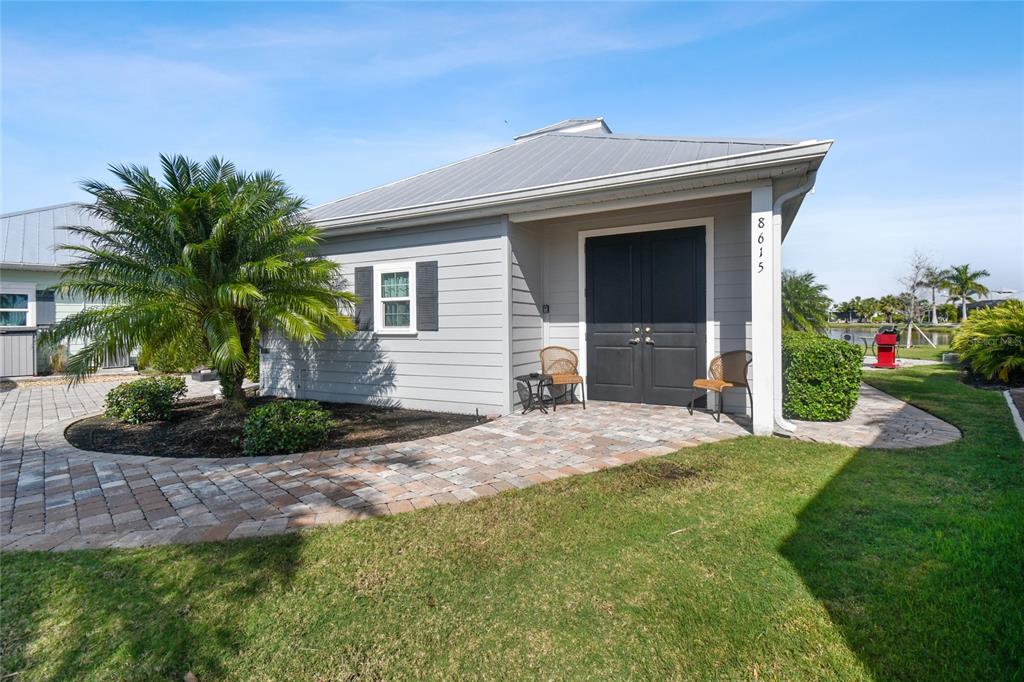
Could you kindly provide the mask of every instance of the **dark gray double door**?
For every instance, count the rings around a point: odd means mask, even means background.
[[[587,394],[591,399],[655,404],[686,405],[691,397],[693,379],[705,376],[705,228],[694,227],[588,238],[585,243],[586,290]]]

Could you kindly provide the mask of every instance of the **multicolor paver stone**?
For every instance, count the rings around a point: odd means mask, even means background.
[[[62,436],[67,424],[100,411],[104,395],[116,382],[18,388],[0,394],[0,545],[6,550],[64,550],[84,548],[129,547],[275,534],[299,528],[466,501],[575,474],[591,472],[674,451],[682,447],[747,435],[749,421],[725,415],[720,425],[705,413],[688,414],[686,408],[597,402],[558,408],[558,412],[509,415],[465,430],[411,442],[354,449],[262,458],[180,459],[88,452],[71,446]],[[190,383],[190,395],[209,394],[215,385]],[[870,408],[879,397],[868,391],[864,408]],[[909,407],[885,395],[895,406]],[[836,425],[828,425],[827,432],[838,433]]]

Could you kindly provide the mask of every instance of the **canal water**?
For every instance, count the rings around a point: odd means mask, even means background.
[[[863,346],[863,339],[867,339],[867,347],[871,346],[877,329],[832,327],[828,329],[828,337],[836,339],[843,339],[845,334],[852,335],[854,344]],[[937,345],[949,345],[952,338],[952,332],[926,332],[927,336]],[[919,330],[913,329],[912,345],[928,345],[927,341]],[[905,327],[900,327],[900,344],[905,346]]]

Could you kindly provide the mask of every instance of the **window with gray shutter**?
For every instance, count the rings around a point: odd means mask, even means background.
[[[416,262],[416,297],[417,307],[416,312],[418,331],[435,331],[439,330],[438,317],[438,274],[437,261]]]
[[[55,293],[53,289],[36,290],[36,326],[48,326],[56,323]]]
[[[374,309],[374,274],[372,266],[355,268],[354,287],[354,293],[360,298],[355,310],[355,317],[357,329],[361,331],[373,331],[374,327],[373,313]]]

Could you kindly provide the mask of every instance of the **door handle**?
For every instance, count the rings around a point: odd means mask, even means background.
[[[629,339],[629,344],[632,345],[636,345],[640,342],[640,338],[638,337],[634,337]]]
[[[647,335],[644,339],[645,343],[646,343],[650,345],[654,345],[654,341],[652,337]]]

